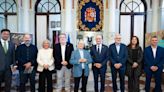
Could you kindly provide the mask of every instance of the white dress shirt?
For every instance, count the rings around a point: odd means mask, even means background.
[[[117,53],[119,54],[120,48],[120,44],[115,44],[116,46]]]
[[[79,51],[81,59],[85,58],[84,57],[84,55],[83,50],[78,49],[80,50]],[[82,69],[85,69],[85,66],[83,62],[82,65]]]
[[[66,45],[61,45],[61,47],[62,59],[63,60],[65,61],[65,55]]]
[[[4,48],[4,42],[6,42],[7,50],[8,50],[9,45],[8,40],[6,41],[2,39],[1,38],[1,43]]]
[[[156,56],[157,47],[153,48],[155,47],[150,47],[152,48],[154,59]]]
[[[38,51],[37,60],[38,65],[37,69],[40,73],[41,72],[45,69],[44,68],[43,66],[46,65],[44,64],[49,65],[48,70],[50,70],[50,71],[54,69],[54,64],[53,51],[51,48],[45,49],[43,48]]]

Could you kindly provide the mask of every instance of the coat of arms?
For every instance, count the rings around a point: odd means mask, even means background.
[[[90,22],[96,22],[96,13],[95,8],[90,7],[86,9],[85,14],[85,21]]]

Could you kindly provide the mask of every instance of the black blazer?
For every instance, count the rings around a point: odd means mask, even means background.
[[[53,56],[55,60],[55,69],[60,70],[61,69],[63,65],[61,64],[62,60],[61,46],[61,44],[59,43],[55,45],[53,53]],[[66,48],[65,55],[65,59],[68,63],[68,65],[66,67],[69,69],[73,67],[74,66],[70,64],[70,60],[71,54],[74,49],[73,50],[73,45],[70,43],[66,43]]]
[[[37,65],[37,61],[36,61],[38,50],[36,46],[31,44],[30,45],[28,48],[25,44],[22,44],[18,46],[16,50],[16,59],[18,62],[18,68],[20,71],[24,71],[25,68],[24,65],[25,64],[29,62],[31,62],[32,66],[34,66],[34,67],[36,71]],[[28,50],[29,56],[27,53]],[[28,59],[27,57],[28,55]]]
[[[9,44],[7,53],[6,54],[1,43],[1,40],[0,43],[0,72],[3,71],[7,70],[5,69],[10,69],[11,67],[9,66],[13,64],[14,66],[16,64],[15,59],[15,45],[11,42],[10,41],[8,42]]]
[[[107,65],[107,61],[109,60],[108,55],[108,47],[106,45],[102,45],[101,52],[100,54],[97,52],[96,45],[93,45],[91,48],[90,54],[91,54],[93,60],[93,64],[96,63],[101,63],[103,67],[106,67]]]

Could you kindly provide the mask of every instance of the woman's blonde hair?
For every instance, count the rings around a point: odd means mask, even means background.
[[[43,47],[45,43],[48,43],[50,48],[50,45],[51,47],[50,41],[47,39],[43,41],[42,46]]]

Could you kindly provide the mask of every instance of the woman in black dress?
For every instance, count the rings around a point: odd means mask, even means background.
[[[142,72],[142,65],[143,53],[141,47],[139,45],[139,40],[137,36],[133,36],[129,45],[128,46],[128,55],[127,68],[126,73],[127,71],[128,81],[128,92],[139,92],[139,78]]]

